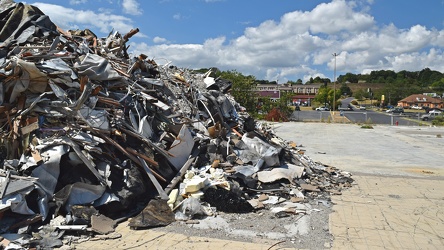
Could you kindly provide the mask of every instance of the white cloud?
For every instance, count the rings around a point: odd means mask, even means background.
[[[72,5],[75,5],[87,3],[89,1],[87,0],[71,0],[68,2]]]
[[[34,3],[34,5],[44,12],[57,25],[63,29],[67,30],[72,29],[83,29],[88,28],[98,35],[97,30],[107,35],[113,29],[118,31],[123,34],[125,34],[133,28],[133,21],[127,17],[105,13],[98,13],[88,10],[76,10],[57,5],[42,3]],[[137,35],[142,36],[142,33]]]
[[[132,15],[141,15],[142,13],[142,11],[139,5],[138,1],[134,0],[123,0],[122,2],[123,12]]]
[[[169,43],[167,39],[159,37],[158,38],[157,36],[153,38],[153,42],[156,43]]]
[[[430,29],[421,25],[416,25],[406,29],[400,29],[393,24],[379,25],[369,13],[369,5],[373,0],[354,1],[334,0],[328,3],[322,3],[310,11],[295,11],[284,14],[279,20],[266,20],[257,26],[247,27],[242,35],[230,40],[223,36],[207,39],[203,44],[173,44],[167,38],[155,36],[152,40],[155,45],[144,43],[131,43],[130,50],[137,54],[143,53],[154,59],[159,63],[170,61],[178,67],[200,68],[217,67],[223,70],[237,70],[247,75],[255,75],[258,79],[277,80],[282,83],[285,79],[294,80],[300,78],[304,81],[316,76],[333,78],[334,60],[332,53],[338,53],[336,60],[337,76],[348,72],[359,73],[367,73],[373,70],[390,69],[397,71],[404,70],[418,71],[426,67],[444,72],[444,30]],[[125,34],[133,27],[133,20],[123,16],[75,10],[54,5],[40,3],[36,5],[49,15],[54,22],[65,29],[75,27],[97,29],[106,34],[113,28]],[[172,17],[178,20],[185,18],[179,13]]]

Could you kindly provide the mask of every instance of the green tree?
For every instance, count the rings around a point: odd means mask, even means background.
[[[317,94],[316,95],[314,99],[315,102],[318,102],[324,104],[330,104],[328,96],[330,88],[324,85],[322,85],[319,89]]]
[[[280,109],[281,112],[288,116],[290,115],[292,111],[290,107],[289,107],[291,104],[293,93],[289,92],[281,92],[281,95],[279,99],[276,104],[276,107]]]
[[[340,75],[337,80],[342,83],[346,83],[347,81],[351,83],[358,83],[358,76],[354,74],[350,73],[346,73],[346,75],[344,76]]]
[[[329,107],[333,107],[335,104],[333,103],[335,99],[337,103],[341,95],[341,93],[340,91],[333,91],[335,90],[327,86],[324,85],[320,87],[318,92],[314,99],[315,102],[318,102],[322,104],[328,104]],[[336,97],[333,96],[335,96],[335,92],[336,92]]]
[[[246,108],[247,112],[256,113],[257,96],[255,92],[255,77],[250,75],[249,76],[245,76],[235,70],[230,71],[225,71],[221,72],[221,78],[229,80],[233,83],[231,93],[236,101],[242,106]]]
[[[357,89],[359,90],[355,91],[353,95],[355,99],[356,99],[360,101],[364,100],[365,96],[366,93],[364,89]]]
[[[314,81],[313,77],[310,77],[309,81],[306,83],[310,84],[314,83]]]
[[[339,90],[341,94],[342,95],[346,95],[351,96],[353,94],[351,89],[350,88],[346,83],[342,83],[340,88]]]
[[[274,106],[274,104],[271,100],[271,98],[267,97],[262,97],[258,99],[257,111],[259,112],[260,111],[265,114],[269,112]]]
[[[432,91],[434,91],[440,94],[441,96],[444,92],[444,78],[442,78],[438,81],[436,81],[431,84],[430,89],[431,87]]]

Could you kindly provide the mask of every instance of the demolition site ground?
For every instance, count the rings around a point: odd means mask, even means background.
[[[287,123],[274,123],[272,126],[278,135],[296,142],[313,160],[335,165],[353,173],[353,177],[358,180],[352,187],[341,195],[332,196],[332,203],[309,202],[312,210],[311,215],[292,215],[288,217],[279,218],[266,209],[247,214],[231,214],[221,213],[215,218],[208,218],[195,223],[175,222],[165,227],[150,229],[151,232],[131,231],[135,236],[105,242],[106,246],[121,248],[137,246],[154,247],[158,249],[196,249],[229,247],[239,249],[373,249],[438,249],[443,243],[444,198],[442,194],[444,171],[443,165],[444,157],[440,152],[444,145],[444,140],[440,135],[444,134],[444,127],[413,127],[377,126],[372,129],[363,129],[359,125],[347,124],[312,123],[289,122]],[[104,243],[90,241],[77,245],[82,249],[99,246]],[[253,242],[258,244],[246,245],[237,242]],[[287,225],[299,225],[298,230]],[[126,227],[122,226],[121,232],[126,232]],[[216,239],[225,239],[220,244]],[[140,239],[136,244],[133,239]]]
[[[199,73],[168,64],[160,65],[146,54],[130,55],[127,43],[139,30],[134,28],[123,35],[116,30],[105,37],[98,37],[90,30],[62,30],[35,6],[3,0],[6,4],[0,8],[0,21],[6,28],[0,30],[0,181],[0,249],[50,249],[54,248],[75,249],[207,249],[230,248],[234,249],[331,248],[403,248],[407,241],[413,248],[443,246],[443,200],[440,186],[443,174],[443,128],[376,126],[372,129],[364,129],[356,125],[293,122],[275,123],[254,120],[231,95],[232,81],[211,76],[213,72]],[[376,197],[372,195],[377,184],[386,182]],[[397,187],[387,180],[381,177],[398,178]],[[430,208],[410,207],[426,203]],[[403,198],[415,194],[408,201]],[[428,182],[422,186],[424,177]]]

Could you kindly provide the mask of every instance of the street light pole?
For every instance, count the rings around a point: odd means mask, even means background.
[[[333,107],[333,111],[335,111],[336,101],[336,57],[339,55],[336,53],[331,54],[334,56],[334,96]]]

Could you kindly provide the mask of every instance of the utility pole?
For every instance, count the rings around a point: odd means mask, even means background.
[[[336,53],[331,54],[334,56],[334,96],[333,107],[333,111],[335,111],[336,101],[336,57],[339,55]]]

